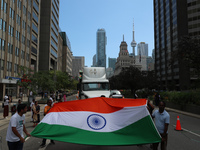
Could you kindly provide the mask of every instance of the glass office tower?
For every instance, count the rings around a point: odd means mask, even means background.
[[[182,37],[188,35],[188,31],[187,8],[187,0],[154,0],[154,28],[155,50],[155,70],[157,78],[159,81],[159,87],[157,88],[164,90],[185,90],[189,87],[190,81],[189,72],[189,68],[180,60],[176,60],[173,64],[169,61],[171,61],[171,57],[174,51],[176,51],[176,47],[177,43],[181,38]]]
[[[97,32],[97,44],[96,55],[97,67],[106,67],[106,41],[107,41],[106,37],[106,33],[104,29],[98,29]]]

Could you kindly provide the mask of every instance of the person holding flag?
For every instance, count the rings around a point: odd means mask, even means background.
[[[27,131],[25,125],[25,115],[24,115],[27,111],[27,105],[25,104],[19,104],[17,108],[17,113],[16,113],[11,117],[8,128],[6,138],[7,143],[9,150],[22,150],[23,148],[23,144],[25,141],[25,139],[23,135],[23,130],[27,136],[31,136]]]
[[[52,101],[53,100],[49,99],[47,100],[47,104],[44,109],[44,116],[49,112],[52,107]],[[44,139],[43,138],[42,143],[40,146],[40,148],[41,148],[45,147],[46,143],[46,139]],[[50,141],[52,142],[50,143],[55,144],[53,140]]]

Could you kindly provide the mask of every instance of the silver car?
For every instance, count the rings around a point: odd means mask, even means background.
[[[113,98],[124,98],[124,97],[119,90],[111,90],[110,92],[110,96],[108,97]]]

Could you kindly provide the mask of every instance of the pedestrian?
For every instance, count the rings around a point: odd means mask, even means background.
[[[44,96],[44,92],[42,90],[41,94],[42,100]]]
[[[162,138],[161,143],[161,150],[166,150],[167,148],[168,131],[168,127],[170,122],[170,116],[166,110],[165,109],[165,102],[161,101],[160,101],[158,105],[159,109],[160,110],[155,110],[152,115],[152,116],[154,119],[156,127]],[[159,143],[153,143],[153,150],[157,150],[158,148]]]
[[[9,96],[5,96],[4,99],[4,110],[3,117],[6,118],[7,118],[7,117],[9,114],[9,103],[12,101],[7,97]]]
[[[14,114],[11,118],[8,126],[6,138],[7,143],[9,150],[22,150],[23,148],[23,144],[25,141],[23,133],[23,130],[26,135],[27,136],[31,136],[27,131],[25,125],[25,115],[24,115],[27,111],[27,105],[25,104],[19,104],[17,108],[17,113]]]
[[[21,100],[23,100],[23,94],[21,90],[20,95]]]
[[[155,104],[157,107],[160,101],[160,96],[158,92],[156,92],[155,97]]]
[[[35,101],[35,99],[33,99],[30,105],[31,111],[32,112],[31,119],[31,123],[33,120],[33,113],[32,106],[34,105]]]
[[[17,109],[16,104],[14,104],[11,108],[11,114],[14,115],[16,113]]]
[[[52,102],[49,98],[47,101],[47,106],[45,106],[44,111],[44,116],[47,114],[52,107]],[[42,143],[40,146],[40,148],[41,148],[45,147],[46,143],[46,139],[44,139],[43,138]],[[50,141],[52,142],[50,143],[55,144],[53,140]]]
[[[21,98],[20,100],[19,98],[18,103],[17,105],[21,104]]]
[[[65,93],[63,97],[64,101],[65,103],[67,101],[66,96],[66,95]]]
[[[37,123],[41,122],[40,121],[40,107],[38,103],[36,107],[37,117]]]
[[[154,109],[153,103],[152,105],[150,101],[151,100],[147,100],[147,108],[151,116],[152,114],[152,113]]]
[[[36,100],[35,102],[32,106],[33,116],[33,124],[34,122],[33,127],[35,127],[38,123],[38,113],[36,109],[36,108],[38,104],[38,103]]]
[[[31,89],[29,96],[33,96],[33,93]]]

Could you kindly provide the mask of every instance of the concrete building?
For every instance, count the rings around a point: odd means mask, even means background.
[[[105,29],[98,29],[97,32],[97,44],[96,55],[97,67],[105,67],[106,69],[106,47],[107,41]]]
[[[133,66],[141,70],[141,65],[137,64],[135,64],[135,58],[134,56],[130,56],[127,48],[127,44],[124,40],[124,36],[123,35],[123,40],[120,45],[120,49],[119,56],[118,56],[116,64],[115,69],[114,75],[118,75],[122,70],[122,68],[124,68],[128,67]]]
[[[58,69],[57,65],[58,61],[58,48],[59,28],[59,0],[42,0],[41,3],[41,10],[40,29],[40,42],[39,61],[39,70],[56,70]]]
[[[190,74],[190,69],[181,60],[177,60],[173,65],[169,66],[171,58],[171,54],[176,50],[176,45],[180,38],[187,35],[192,36],[200,36],[200,26],[199,24],[200,20],[199,16],[200,2],[199,0],[172,0],[166,1],[162,0],[158,1],[159,0],[154,0],[154,28],[155,50],[155,70],[157,78],[160,82],[160,87],[159,88],[164,90],[166,89],[187,90],[190,86],[193,81],[192,80]]]
[[[63,42],[62,43],[62,48],[61,53],[58,57],[58,62],[62,62],[58,64],[58,68],[62,68],[61,71],[66,72],[68,72],[70,76],[71,74],[72,76],[72,60],[73,54],[71,50],[71,45],[68,37],[66,33],[64,32],[60,32],[59,34],[61,37]],[[59,50],[58,53],[60,53]],[[60,42],[59,43],[60,45]]]
[[[83,57],[79,56],[74,56],[72,59],[72,75],[74,78],[79,76],[79,71],[81,70],[82,72],[85,65],[85,57],[81,56]]]
[[[39,54],[40,26],[40,5],[41,1],[33,0],[14,1],[12,0],[1,0],[0,6],[1,10],[0,13],[0,97],[1,101],[5,94],[7,95],[18,96],[20,89],[16,84],[19,79],[23,78],[18,76],[19,66],[22,66],[33,69],[34,71],[38,71]]]
[[[135,64],[137,65],[141,65],[141,71],[147,71],[147,57],[146,56],[142,56],[139,55],[135,56]]]

